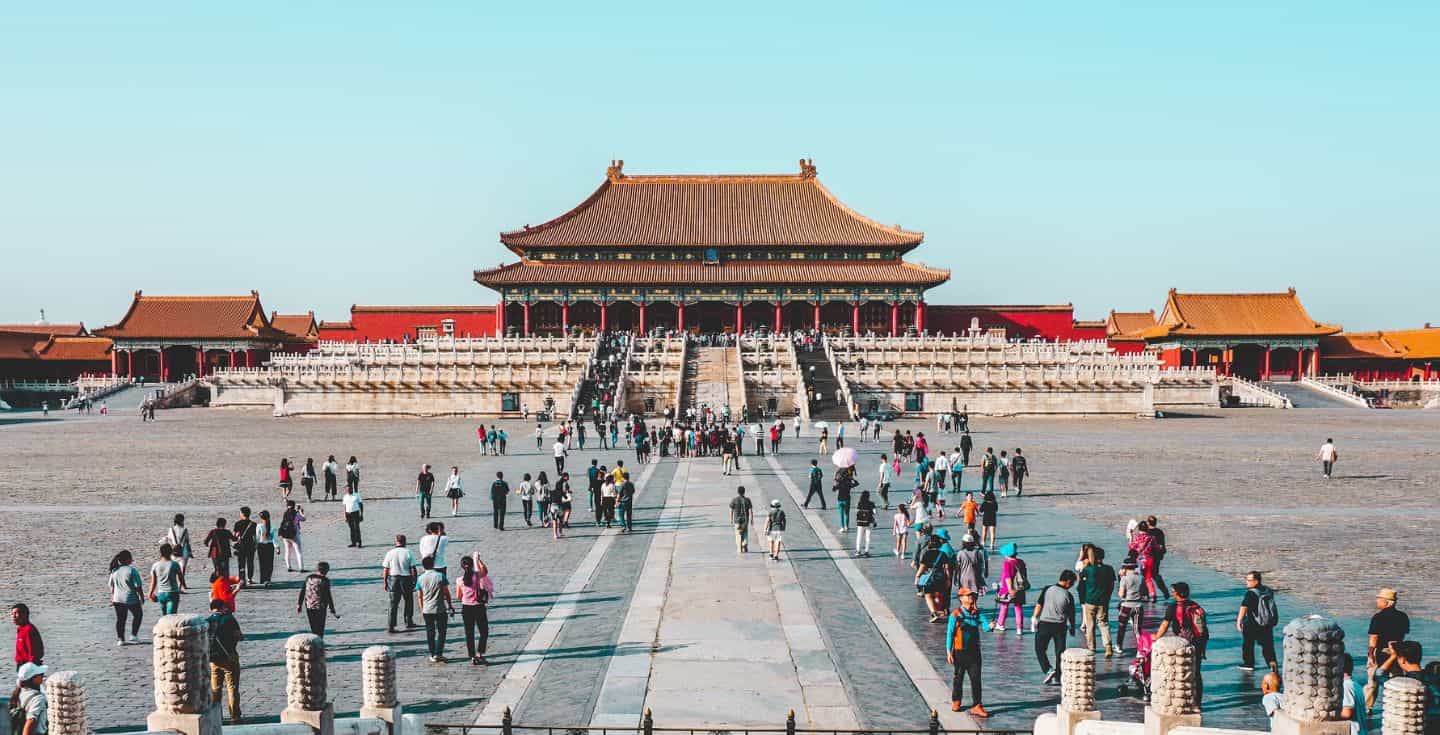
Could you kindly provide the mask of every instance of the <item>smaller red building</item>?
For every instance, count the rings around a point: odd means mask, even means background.
[[[350,320],[343,322],[322,321],[317,327],[318,339],[326,341],[370,342],[412,342],[423,339],[447,336],[464,337],[484,337],[497,335],[496,306],[368,306],[352,305],[350,312]]]
[[[0,379],[17,380],[73,380],[83,375],[104,374],[110,370],[112,345],[109,339],[91,336],[83,324],[41,324],[0,325]]]
[[[1345,333],[1321,338],[1321,368],[1324,373],[1350,375],[1359,380],[1431,380],[1440,377],[1440,329],[1427,324],[1421,329],[1370,332],[1364,333]]]
[[[1320,338],[1340,332],[1342,327],[1317,322],[1310,317],[1292,288],[1280,293],[1226,293],[1216,294],[1180,293],[1171,288],[1156,325],[1140,332],[1148,348],[1159,350],[1164,363],[1173,367],[1211,366],[1221,375],[1235,375],[1253,380],[1297,380],[1306,375],[1314,376],[1318,373]]]
[[[307,352],[313,349],[319,337],[319,326],[315,318],[314,311],[303,314],[280,314],[272,312],[270,318],[271,325],[287,335],[287,339],[282,346],[281,350],[285,352]]]
[[[110,338],[115,343],[111,358],[111,371],[116,374],[168,381],[188,375],[202,376],[220,367],[257,366],[293,336],[272,327],[256,291],[244,296],[146,296],[137,290],[131,306],[119,323],[96,331],[97,335]]]
[[[974,327],[982,330],[1003,329],[1008,337],[1016,338],[1070,341],[1105,338],[1102,322],[1075,321],[1073,304],[1043,305],[956,305],[928,304],[926,308],[926,326],[930,332],[948,335],[954,333],[964,334]]]
[[[1106,338],[1109,346],[1118,354],[1130,354],[1142,352],[1147,348],[1142,332],[1157,325],[1153,309],[1146,312],[1111,312],[1106,322]]]

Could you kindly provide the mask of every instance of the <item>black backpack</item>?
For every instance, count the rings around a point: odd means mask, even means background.
[[[281,538],[293,540],[297,535],[297,531],[295,519],[296,513],[293,509],[287,509],[278,528],[278,534]]]
[[[1257,603],[1254,610],[1249,611],[1256,626],[1267,627],[1276,625],[1279,617],[1278,608],[1275,601],[1273,590],[1264,586],[1260,586],[1255,589],[1257,599]]]

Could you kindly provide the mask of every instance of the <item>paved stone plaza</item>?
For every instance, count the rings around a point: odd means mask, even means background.
[[[196,544],[218,515],[233,519],[240,504],[280,511],[275,482],[279,458],[360,457],[367,507],[364,549],[348,549],[339,503],[307,503],[306,567],[329,560],[341,618],[330,626],[332,691],[339,713],[357,710],[360,650],[379,640],[400,650],[400,693],[407,709],[444,723],[492,722],[509,705],[519,722],[633,724],[648,706],[660,725],[779,725],[792,707],[804,727],[916,727],[949,695],[941,626],[927,624],[906,565],[889,556],[888,522],[876,534],[873,558],[851,559],[833,511],[798,510],[813,437],[791,438],[779,458],[745,456],[739,477],[721,477],[718,459],[666,460],[640,469],[635,533],[596,530],[577,496],[575,528],[559,543],[538,526],[527,529],[514,500],[504,534],[491,530],[487,485],[499,469],[515,484],[522,472],[554,471],[548,449],[536,452],[532,426],[511,424],[510,456],[481,458],[474,446],[474,420],[275,420],[264,414],[193,409],[162,412],[153,425],[126,414],[0,425],[1,602],[26,601],[47,641],[47,664],[84,673],[91,683],[93,725],[104,730],[139,729],[152,706],[149,646],[116,647],[104,583],[108,558],[127,547],[145,570],[174,512],[185,512]],[[1154,513],[1169,535],[1166,580],[1190,582],[1209,611],[1215,639],[1205,668],[1207,724],[1264,728],[1255,681],[1236,672],[1238,640],[1232,622],[1244,570],[1257,567],[1280,592],[1283,618],[1319,610],[1339,617],[1358,656],[1375,587],[1396,585],[1426,647],[1436,642],[1436,547],[1430,543],[1440,414],[1398,411],[1240,410],[1163,420],[975,420],[977,450],[1024,447],[1033,472],[1025,498],[1002,501],[999,534],[1020,544],[1037,587],[1073,563],[1080,541],[1093,540],[1119,556],[1126,519]],[[425,461],[441,476],[459,464],[469,493],[456,520],[437,497],[435,519],[447,522],[454,555],[479,549],[497,580],[488,668],[468,665],[458,619],[451,625],[448,666],[424,661],[424,629],[389,637],[378,562],[398,531],[417,538],[422,528],[413,498],[414,476]],[[301,575],[286,575],[282,559],[272,588],[241,591],[238,616],[246,632],[242,693],[247,716],[272,719],[284,705],[283,639],[306,626],[294,606]],[[1030,637],[985,637],[986,727],[1024,727],[1058,700],[1059,689],[1040,686]],[[757,536],[747,557],[736,557],[726,506],[737,483],[749,487],[760,519],[770,498],[781,498],[790,520],[787,559],[768,563]],[[1138,719],[1140,703],[1115,693],[1129,659],[1099,660],[1099,707],[1108,719]],[[1313,453],[1327,435],[1335,437],[1342,457],[1335,480],[1321,481]],[[202,612],[208,564],[197,559],[181,612]],[[568,467],[581,472],[593,457],[608,465],[633,453],[574,451]],[[861,489],[871,486],[876,455],[889,447],[866,443],[861,448]],[[930,423],[905,422],[940,446]],[[158,613],[147,603],[144,639]],[[947,726],[972,724],[943,711]]]

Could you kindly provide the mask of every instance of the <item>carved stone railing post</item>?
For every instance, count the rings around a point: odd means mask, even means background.
[[[1383,693],[1382,735],[1422,735],[1425,728],[1426,702],[1426,690],[1424,684],[1416,679],[1406,678],[1392,678],[1385,683]],[[1363,716],[1363,711],[1358,715]]]
[[[334,716],[333,705],[328,699],[326,652],[323,638],[312,634],[296,634],[287,639],[285,648],[287,677],[287,705],[280,717],[282,723],[293,723],[308,725],[316,735],[334,735]]]
[[[1095,660],[1093,651],[1085,648],[1069,648],[1060,656],[1061,702],[1057,707],[1055,735],[1072,735],[1077,724],[1082,721],[1100,719],[1100,714],[1095,705]]]
[[[1343,684],[1342,657],[1344,653],[1344,632],[1334,620],[1317,615],[1310,615],[1292,620],[1284,629],[1284,695],[1282,708],[1272,717],[1272,732],[1283,735],[1349,735],[1349,723],[1339,719],[1342,704]]]
[[[43,687],[48,704],[48,734],[53,735],[89,735],[84,683],[77,672],[65,671],[49,676],[44,680]]]
[[[397,735],[403,716],[403,709],[398,700],[396,676],[396,658],[391,647],[378,645],[366,648],[362,655],[362,704],[359,716],[377,718],[389,724],[391,735]]]
[[[1168,636],[1156,640],[1151,649],[1152,675],[1151,698],[1144,714],[1144,735],[1164,735],[1174,728],[1184,726],[1199,726],[1201,721],[1199,695],[1196,678],[1198,662],[1194,647],[1187,641],[1176,636]]]
[[[211,699],[209,653],[209,628],[207,618],[197,615],[166,615],[157,622],[152,632],[153,671],[155,710],[147,718],[147,729],[153,732],[175,731],[188,735],[222,735],[220,707]]]

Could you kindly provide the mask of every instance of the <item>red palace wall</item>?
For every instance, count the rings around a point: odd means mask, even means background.
[[[1122,341],[1110,340],[1107,345],[1117,354],[1135,354],[1145,351],[1145,343],[1136,341]]]
[[[327,341],[377,342],[382,341],[416,341],[420,327],[431,327],[440,335],[442,322],[448,318],[454,321],[454,335],[458,337],[472,337],[493,336],[497,333],[495,306],[448,310],[439,308],[370,310],[365,307],[352,308],[348,329],[321,325],[319,339]]]
[[[1005,329],[1007,336],[1024,338],[1039,337],[1046,340],[1067,340],[1102,339],[1106,336],[1103,328],[1097,330],[1087,327],[1075,328],[1072,305],[1038,306],[978,306],[926,304],[926,326],[928,330],[945,334],[964,333],[969,329],[972,318],[978,318],[981,329]]]

